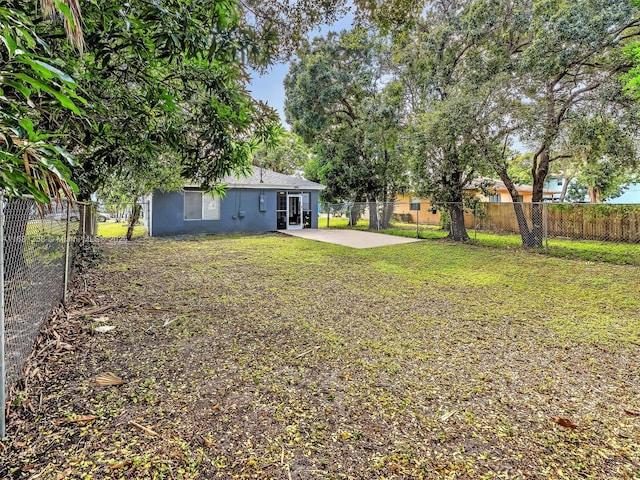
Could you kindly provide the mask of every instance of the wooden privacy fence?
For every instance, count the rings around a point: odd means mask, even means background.
[[[547,205],[548,217],[547,221],[549,237],[565,237],[569,238],[603,240],[636,243],[640,242],[640,205],[583,205],[579,204],[575,205],[553,204]]]
[[[544,230],[548,237],[562,237],[576,239],[613,241],[635,243],[640,243],[640,205],[570,204],[543,204],[543,216]],[[515,211],[512,203],[479,203],[475,212],[468,212],[465,216],[465,223],[468,228],[489,231],[500,233],[519,233]],[[522,207],[530,227],[531,219],[532,203],[522,203]]]

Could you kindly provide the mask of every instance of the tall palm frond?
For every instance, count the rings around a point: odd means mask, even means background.
[[[41,6],[45,17],[52,18],[62,17],[66,33],[69,40],[76,47],[81,54],[84,48],[84,35],[82,25],[82,18],[79,0],[61,0],[57,2],[54,0],[41,0]]]
[[[19,196],[24,193],[33,195],[37,202],[45,204],[52,200],[59,202],[62,198],[75,199],[76,187],[74,183],[69,180],[70,174],[68,164],[73,164],[70,155],[62,149],[40,140],[34,142],[0,132],[0,144],[3,173],[3,189],[11,195]]]

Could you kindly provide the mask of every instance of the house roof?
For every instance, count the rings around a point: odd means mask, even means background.
[[[264,189],[262,188],[279,189],[322,190],[327,187],[321,184],[307,180],[299,176],[282,174],[268,169],[258,167],[254,167],[252,173],[245,177],[232,175],[222,178],[219,183],[225,184],[229,188]]]
[[[480,189],[481,185],[487,186],[491,190],[508,190],[504,183],[501,180],[483,177],[479,177],[474,179],[466,189],[473,190]],[[515,184],[516,190],[520,193],[529,193],[533,192],[533,187],[530,185],[523,185]],[[544,189],[543,192],[546,193],[552,193],[552,190]]]
[[[501,180],[490,178],[483,177],[479,177],[472,180],[470,184],[466,189],[479,189],[483,186],[487,187],[491,190],[507,190],[506,186]],[[532,186],[528,185],[520,185],[516,184],[515,187],[520,192],[532,192],[533,190]]]

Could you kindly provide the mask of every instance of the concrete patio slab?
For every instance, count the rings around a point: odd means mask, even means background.
[[[291,236],[340,245],[358,249],[370,248],[417,242],[421,240],[409,238],[356,230],[340,229],[306,229],[302,230],[288,230],[280,232]]]

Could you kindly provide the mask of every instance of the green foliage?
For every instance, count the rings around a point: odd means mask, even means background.
[[[531,185],[532,181],[531,164],[533,153],[526,153],[516,156],[508,165],[508,175],[516,184],[525,185]]]
[[[58,52],[74,65],[80,85],[90,98],[91,104],[82,122],[72,116],[60,120],[68,136],[69,148],[76,151],[81,166],[75,171],[84,197],[113,180],[114,176],[128,182],[140,194],[166,185],[166,175],[157,175],[160,170],[172,169],[175,175],[212,189],[220,178],[232,172],[245,172],[250,166],[250,154],[259,141],[270,136],[276,125],[274,113],[252,100],[245,86],[244,69],[247,61],[256,61],[255,32],[240,25],[241,13],[233,0],[194,0],[183,2],[134,3],[122,11],[121,2],[113,1],[87,1],[83,8],[87,54],[78,59],[63,45],[58,45]]]
[[[277,172],[290,175],[304,168],[307,163],[314,160],[315,158],[311,150],[307,147],[299,136],[294,133],[282,131],[273,145],[262,144],[253,154],[252,159],[252,165],[267,168]]]
[[[586,186],[591,195],[593,201],[599,202],[620,195],[622,187],[633,179],[633,175],[637,163],[638,153],[634,136],[625,125],[603,116],[576,119],[572,125],[570,141],[573,155],[573,164],[577,171],[576,180],[577,184]]]
[[[579,203],[584,202],[588,197],[588,190],[586,186],[575,182],[573,182],[568,185],[567,194],[565,200],[569,202]]]
[[[493,55],[487,50],[491,44],[489,39],[495,29],[494,7],[470,0],[447,4],[434,4],[419,21],[416,28],[399,38],[394,49],[394,61],[400,65],[401,76],[410,111],[410,128],[405,138],[407,149],[412,152],[415,177],[412,187],[419,195],[430,198],[437,204],[446,204],[449,211],[452,238],[463,241],[468,240],[461,208],[464,188],[479,174],[487,171],[487,162],[495,151],[501,151],[506,139],[501,126],[492,124],[495,117],[491,112],[497,102],[492,97],[496,86],[497,66],[492,63]]]
[[[18,196],[31,193],[39,202],[48,203],[50,198],[63,194],[68,197],[74,196],[75,187],[70,178],[70,166],[75,165],[72,156],[59,146],[56,129],[49,126],[47,120],[61,111],[79,114],[85,100],[76,94],[76,83],[63,69],[67,68],[63,62],[51,59],[48,45],[39,35],[31,16],[24,6],[15,6],[15,2],[0,6],[0,23],[4,26],[0,35],[0,112],[0,184],[9,195]]]
[[[298,61],[293,62],[285,82],[286,97],[285,112],[294,132],[298,133],[309,145],[314,145],[318,156],[306,168],[308,175],[328,186],[322,194],[324,201],[338,202],[348,200],[369,201],[392,200],[400,186],[404,184],[405,167],[403,157],[396,147],[401,124],[400,109],[402,98],[396,82],[384,82],[386,46],[382,40],[363,30],[355,30],[349,32],[331,33],[325,38],[317,38],[310,46],[300,53]]]

